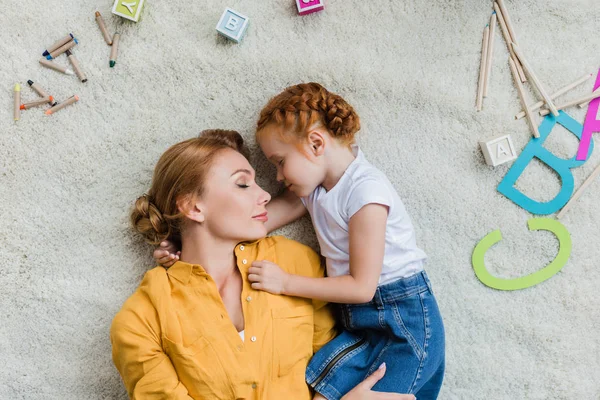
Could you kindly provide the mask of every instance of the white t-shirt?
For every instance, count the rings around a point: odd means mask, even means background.
[[[355,158],[337,184],[328,192],[320,185],[308,197],[300,198],[311,216],[320,246],[321,254],[326,257],[327,276],[349,275],[349,222],[351,217],[365,205],[373,203],[385,205],[389,208],[385,237],[385,249],[382,270],[378,285],[389,283],[400,278],[407,277],[423,270],[423,266],[427,257],[423,250],[417,247],[414,228],[405,208],[395,189],[384,174],[368,162],[359,148],[355,144],[352,148]]]
[[[243,330],[241,331],[238,332],[238,333],[240,336],[242,341],[245,341],[245,336],[244,332],[246,331]]]

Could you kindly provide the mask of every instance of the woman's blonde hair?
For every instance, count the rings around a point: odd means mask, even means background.
[[[330,92],[318,83],[312,82],[288,87],[283,92],[272,98],[262,110],[257,125],[256,137],[259,141],[263,135],[263,128],[270,124],[275,124],[283,128],[281,132],[282,138],[287,141],[292,140],[300,142],[307,138],[308,131],[317,123],[326,128],[331,136],[345,145],[354,144],[354,137],[360,128],[360,118],[351,106],[340,96]]]
[[[197,197],[201,196],[204,190],[204,181],[216,154],[223,149],[232,149],[239,152],[247,157],[244,147],[243,139],[238,132],[229,130],[204,130],[198,137],[181,142],[170,147],[160,158],[155,168],[150,191],[137,199],[130,215],[130,219],[134,229],[142,235],[148,244],[157,245],[163,240],[167,239],[179,245],[181,244],[181,224],[184,216],[179,211],[177,202],[181,199],[188,198],[193,201]]]

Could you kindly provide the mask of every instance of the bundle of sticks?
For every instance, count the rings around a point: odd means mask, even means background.
[[[494,38],[497,22],[499,24],[509,52],[509,64],[517,90],[523,110],[516,115],[515,119],[526,117],[529,126],[534,137],[540,138],[538,128],[539,122],[534,112],[540,110],[539,115],[544,116],[549,114],[558,115],[558,111],[575,105],[583,107],[590,101],[600,96],[600,89],[586,96],[556,106],[553,100],[586,81],[594,75],[587,74],[570,84],[549,95],[533,70],[531,65],[527,60],[518,44],[513,25],[503,0],[496,0],[493,6],[494,10],[489,24],[485,27],[483,36],[482,53],[476,106],[478,111],[483,110],[483,100],[487,95],[492,62]],[[543,99],[535,104],[529,104],[523,84],[528,81],[528,77],[532,85]]]

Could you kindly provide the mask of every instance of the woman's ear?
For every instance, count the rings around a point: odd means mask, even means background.
[[[319,156],[323,154],[325,149],[325,143],[326,145],[324,134],[318,130],[313,130],[309,132],[307,140],[310,148],[312,152],[315,156]]]
[[[205,221],[205,216],[203,211],[204,207],[198,199],[193,196],[188,195],[181,198],[177,200],[177,207],[179,212],[183,214],[186,218],[201,223]]]

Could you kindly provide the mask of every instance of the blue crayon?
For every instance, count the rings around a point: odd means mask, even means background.
[[[55,50],[47,56],[46,55],[47,60],[51,60],[62,54],[73,47],[78,44],[78,40],[74,37],[73,40],[68,42],[62,46]],[[56,53],[54,56],[51,54]]]
[[[53,51],[57,49],[70,41],[75,38],[72,33],[69,33],[69,34],[55,43],[53,45],[43,52],[43,56],[47,56]]]

